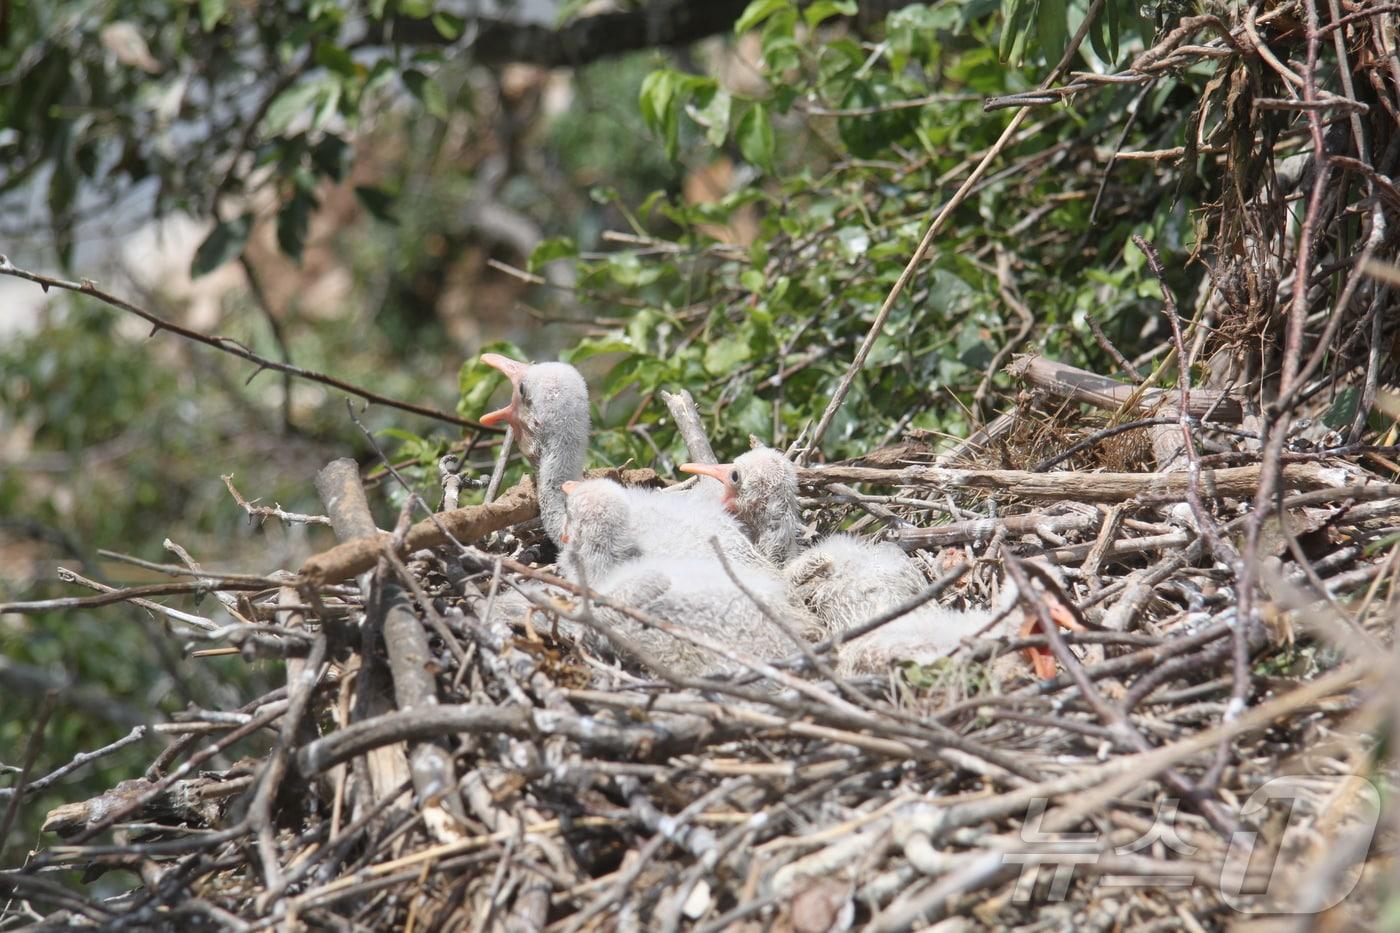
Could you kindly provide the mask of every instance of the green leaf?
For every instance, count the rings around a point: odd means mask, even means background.
[[[300,115],[305,112],[322,93],[322,85],[316,81],[306,81],[289,88],[278,95],[269,106],[263,121],[262,132],[267,136],[278,136]]]
[[[588,337],[580,341],[572,349],[564,351],[560,356],[561,361],[574,365],[596,356],[612,353],[630,353],[634,348],[630,342],[618,336]]]
[[[673,70],[665,69],[651,72],[643,81],[639,94],[639,102],[644,121],[653,132],[662,137],[668,160],[674,161],[678,158],[679,136],[679,117],[682,93],[695,89],[695,83]]]
[[[657,265],[649,263],[644,265],[634,252],[621,252],[609,255],[607,262],[607,270],[615,283],[628,287],[638,287],[652,284],[661,276],[663,269]]]
[[[734,28],[735,35],[740,35],[760,24],[779,11],[790,8],[790,0],[751,0],[736,22]]]
[[[459,389],[460,395],[457,411],[465,417],[476,418],[486,412],[489,399],[496,388],[505,378],[499,371],[481,362],[480,355],[487,352],[494,352],[518,360],[528,359],[515,344],[506,341],[496,341],[481,347],[481,352],[463,362],[459,372]]]
[[[416,19],[424,19],[432,14],[434,6],[432,0],[398,0],[397,9],[404,16]]]
[[[227,0],[199,0],[199,16],[202,29],[206,32],[211,32],[227,12]]]
[[[1332,403],[1322,416],[1321,421],[1328,427],[1335,430],[1339,430],[1349,427],[1355,418],[1361,398],[1361,390],[1355,386],[1349,386],[1338,392]]]
[[[717,376],[730,374],[735,366],[749,359],[751,352],[749,342],[745,339],[735,336],[726,336],[712,342],[706,348],[704,356],[704,366],[707,372]]]
[[[342,181],[350,163],[352,152],[350,146],[339,136],[328,133],[310,150],[313,163],[318,170],[334,181]]]
[[[653,356],[635,353],[619,361],[611,368],[599,387],[600,396],[604,399],[609,399],[636,382],[642,391],[649,391],[657,386],[665,378],[665,366]]]
[[[852,109],[872,109],[872,113],[841,118],[837,126],[841,138],[853,155],[863,158],[874,158],[884,155],[890,146],[906,138],[919,122],[919,111],[908,108],[887,108],[883,106],[903,100],[906,95],[898,86],[883,78],[874,76],[853,82],[842,102],[842,107]]]
[[[854,262],[867,252],[870,246],[870,235],[863,227],[847,226],[836,231],[836,238],[841,248],[841,253],[848,262]]]
[[[250,233],[253,219],[250,212],[232,220],[219,222],[197,249],[191,265],[191,277],[198,277],[207,273],[240,255]]]
[[[397,218],[392,213],[397,201],[397,196],[381,187],[363,185],[354,187],[354,193],[365,208],[376,219],[389,224],[397,224]]]
[[[639,92],[639,105],[644,122],[652,132],[660,134],[663,129],[674,92],[674,84],[671,70],[661,69],[649,73],[643,80]]]
[[[446,119],[448,110],[446,98],[439,84],[422,72],[412,68],[403,74],[404,83],[412,95],[422,103],[427,113],[439,119]]]
[[[814,28],[827,19],[837,15],[852,16],[856,15],[858,8],[856,0],[818,0],[803,10],[803,17],[809,27]]]
[[[356,66],[348,51],[326,40],[321,40],[316,44],[315,57],[316,62],[329,70],[347,77],[354,77],[356,73]]]
[[[465,27],[465,21],[462,17],[440,11],[433,14],[431,18],[432,23],[441,36],[449,41],[454,41],[462,35]]]
[[[420,445],[426,443],[424,438],[406,430],[392,427],[386,427],[377,430],[373,433],[390,437],[403,442]]]
[[[528,270],[535,273],[545,264],[556,260],[576,257],[578,253],[577,245],[570,237],[558,237],[544,240],[535,247],[528,261]]]
[[[763,58],[766,69],[773,73],[781,73],[797,69],[801,63],[801,51],[803,47],[794,36],[791,28],[783,29],[783,19],[791,18],[791,14],[786,14],[782,17],[776,17],[765,31],[762,46]],[[785,89],[781,84],[775,92],[775,97]]]
[[[737,434],[741,437],[752,435],[763,438],[771,435],[772,425],[772,402],[755,395],[750,395],[745,399],[738,400],[727,412],[726,417]]]
[[[722,146],[728,133],[732,107],[732,97],[726,92],[716,88],[697,96],[696,106],[689,109],[690,115],[695,122],[705,128],[707,140],[715,147]]]
[[[1041,50],[1049,65],[1057,64],[1064,54],[1069,44],[1068,15],[1067,0],[1039,0],[1039,8],[1037,18],[1037,32]]]
[[[737,130],[737,140],[741,153],[746,161],[771,171],[775,146],[775,138],[767,107],[761,103],[756,103],[741,117]]]
[[[1038,6],[1038,0],[1003,0],[1003,23],[998,52],[1001,61],[1020,66],[1022,61],[1030,24]]]
[[[317,206],[317,200],[311,192],[298,188],[294,196],[281,207],[277,219],[277,237],[279,246],[283,252],[295,261],[299,261],[302,255],[311,216]]]
[[[1088,35],[1092,52],[1103,64],[1111,69],[1116,60],[1118,52],[1118,4],[1123,0],[1109,0],[1099,12],[1095,20],[1088,29]],[[1071,10],[1079,17],[1089,12],[1077,3]],[[1069,24],[1077,30],[1082,23],[1073,21]]]
[[[342,94],[342,84],[338,81],[331,81],[323,85],[323,97],[310,125],[313,132],[318,131],[323,128],[336,113]]]
[[[1135,11],[1137,5],[1135,0],[1113,0],[1107,3],[1102,15],[1106,25],[1109,56],[1107,60],[1110,64],[1116,64],[1120,49],[1121,25],[1123,8],[1127,7],[1130,11]]]

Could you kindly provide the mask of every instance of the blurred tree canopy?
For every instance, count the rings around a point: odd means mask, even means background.
[[[199,318],[169,268],[109,286],[154,311],[391,396],[479,416],[500,378],[473,361],[487,345],[570,359],[590,374],[598,407],[597,461],[669,464],[684,454],[656,393],[677,385],[693,391],[721,455],[745,448],[749,434],[779,445],[810,435],[937,213],[1016,120],[1009,142],[956,208],[897,298],[820,447],[827,459],[868,451],[913,430],[959,437],[1001,407],[994,364],[1022,346],[1108,372],[1114,367],[1092,328],[1159,379],[1169,351],[1159,288],[1130,236],[1141,234],[1161,251],[1185,318],[1205,307],[1213,269],[1232,269],[1263,240],[1225,215],[1224,206],[1251,204],[1264,172],[1236,154],[1243,138],[1304,140],[1298,113],[1262,110],[1240,124],[1240,100],[1276,91],[1277,77],[1252,72],[1227,50],[1121,83],[1111,77],[1197,10],[1176,0],[945,0],[929,3],[775,0],[547,5],[544,22],[509,3],[486,16],[473,4],[428,0],[44,0],[10,0],[0,21],[0,247],[18,267],[88,276],[117,265],[91,224],[119,216],[128,228],[180,216],[197,222],[187,269],[194,278],[239,273]],[[249,525],[218,477],[231,472],[245,495],[316,513],[310,478],[325,459],[354,450],[374,476],[383,472],[334,391],[265,374],[216,352],[148,333],[115,310],[75,297],[0,338],[0,429],[7,433],[0,511],[14,569],[0,585],[6,599],[55,593],[54,562],[77,560],[107,582],[143,579],[96,554],[101,547],[162,561],[168,535],[208,562],[267,571],[330,541],[317,529]],[[170,711],[246,678],[276,679],[233,659],[196,662],[220,676],[197,678],[156,624],[133,608],[137,626],[113,633],[110,613],[0,617],[0,651],[14,664]],[[459,429],[379,407],[366,416],[432,501],[435,456],[463,439]],[[8,703],[0,714],[0,750],[21,746],[27,714]],[[69,752],[126,723],[87,723],[53,747]],[[1030,93],[1059,66],[1075,93]],[[1297,41],[1281,16],[1258,25],[1271,42]],[[405,494],[385,483],[382,524]],[[468,464],[487,471],[490,453],[478,438]]]

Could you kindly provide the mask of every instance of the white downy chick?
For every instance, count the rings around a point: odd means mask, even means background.
[[[898,603],[920,591],[927,583],[922,573],[901,549],[890,543],[866,541],[847,534],[835,534],[802,552],[799,538],[802,526],[798,501],[796,468],[780,451],[760,446],[736,458],[733,463],[716,465],[684,464],[681,470],[714,477],[726,485],[725,500],[762,553],[781,567],[792,591],[818,618],[829,633],[840,632],[868,618],[875,611]]]
[[[827,635],[838,634],[868,619],[874,614],[903,602],[923,590],[929,583],[917,566],[898,546],[888,542],[867,541],[845,533],[838,533],[825,538],[784,566],[783,575],[791,591],[820,621]]]
[[[653,617],[682,627],[721,645],[738,656],[769,661],[795,654],[797,647],[732,580],[717,560],[701,558],[659,559],[640,560],[621,566],[603,581],[598,590]],[[645,626],[620,613],[609,613],[611,622],[669,669],[688,676],[740,673],[748,668],[676,636]],[[783,584],[776,577],[748,568],[732,568],[747,589],[775,613],[784,613],[796,631],[805,628],[803,622],[786,602]]]
[[[802,552],[799,538],[802,526],[798,501],[796,468],[777,450],[761,446],[736,458],[733,463],[716,465],[686,464],[680,469],[713,477],[726,485],[725,499],[764,555],[781,564],[790,601],[806,607],[816,619],[821,637],[836,636],[916,595],[929,584],[921,570],[896,544],[863,540],[845,533],[834,534]],[[940,658],[996,617],[1001,609],[958,611],[931,604],[843,646],[836,670],[844,674],[879,671],[898,659]]]
[[[525,455],[534,468],[542,522],[549,536],[560,548],[566,509],[561,484],[582,479],[591,427],[587,386],[581,374],[572,365],[556,362],[526,364],[491,352],[481,356],[483,362],[507,375],[512,385],[512,398],[507,406],[482,416],[485,426],[510,423]],[[713,489],[697,489],[673,492],[626,487],[638,546],[648,555],[684,557],[712,554],[710,539],[718,537],[727,558],[747,565],[757,563],[759,558],[742,530],[721,504]]]
[[[718,539],[722,551],[734,566],[754,566],[765,563],[758,551],[735,519],[714,495],[696,489],[675,491],[624,487],[631,510],[632,524],[638,545],[645,556],[663,558],[714,558],[713,540]]]
[[[562,538],[564,546],[560,554],[560,566],[564,576],[574,582],[598,583],[620,565],[639,559],[643,554],[632,521],[632,509],[626,489],[616,482],[605,478],[565,482],[562,486],[566,501],[566,521]]]
[[[781,568],[800,551],[801,518],[798,500],[796,467],[776,449],[759,446],[727,464],[709,464],[687,463],[678,467],[682,471],[718,480],[725,487],[720,502],[733,513],[763,557]]]
[[[645,554],[638,541],[636,517],[641,511],[626,489],[609,480],[592,480],[565,484],[567,519],[565,562],[571,576],[578,581],[580,567],[589,586],[605,596],[724,645],[733,652],[767,660],[787,656],[797,649],[784,634],[738,586],[715,557],[658,557]],[[742,666],[675,636],[646,626],[620,612],[596,607],[596,614],[667,668],[689,676],[738,672]],[[806,614],[787,602],[785,585],[776,574],[758,567],[730,563],[735,576],[774,613],[781,613],[799,631],[812,623]],[[621,652],[590,632],[578,632],[587,645],[614,655]]]
[[[493,353],[482,354],[482,362],[503,372],[512,383],[512,398],[506,406],[481,416],[481,423],[488,426],[509,423],[524,454],[534,468],[542,522],[550,539],[559,545],[565,518],[565,504],[561,483],[581,478],[586,457],[591,426],[587,386],[581,374],[571,365],[554,362],[527,364]]]
[[[843,676],[884,673],[895,663],[910,661],[926,666],[958,649],[964,639],[977,636],[989,637],[1005,633],[1007,626],[1006,621],[991,625],[1015,600],[1017,592],[1013,584],[1004,588],[995,606],[985,609],[954,610],[934,604],[926,604],[875,630],[852,640],[841,648],[836,669]]]

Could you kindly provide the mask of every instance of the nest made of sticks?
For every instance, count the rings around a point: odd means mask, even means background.
[[[1036,563],[1058,571],[1022,608],[1072,612],[1089,630],[968,642],[941,664],[895,667],[884,677],[833,685],[813,672],[801,653],[733,680],[670,683],[645,670],[601,662],[554,635],[547,611],[514,629],[490,615],[493,593],[549,570],[515,561],[516,538],[491,534],[531,520],[535,501],[528,479],[490,504],[443,511],[385,538],[375,534],[354,464],[337,460],[317,481],[343,543],[281,579],[202,577],[202,587],[243,596],[247,622],[204,635],[287,660],[287,687],[233,710],[193,712],[148,773],[52,812],[44,829],[67,837],[0,881],[40,925],[230,928],[659,928],[900,929],[954,914],[991,927],[1222,925],[1233,909],[1287,909],[1321,899],[1348,878],[1336,847],[1368,845],[1368,794],[1348,774],[1377,780],[1374,739],[1390,627],[1395,545],[1400,489],[1367,472],[1356,457],[1313,456],[1283,465],[1286,526],[1263,538],[1263,625],[1238,625],[1237,569],[1224,557],[1247,515],[1231,519],[1259,479],[1259,465],[1135,474],[958,468],[925,464],[820,467],[802,471],[811,524],[886,533],[924,561],[937,599],[985,603],[997,571],[1034,578]],[[1231,881],[1233,833],[1259,830],[1261,859],[1287,851],[1286,883],[1252,888]],[[1307,775],[1294,791],[1302,821],[1241,809],[1261,785],[1286,773]],[[58,883],[78,870],[90,880],[116,868],[135,872],[142,883],[112,898]],[[1047,646],[1061,663],[1056,677],[1037,681],[1020,652]],[[1335,910],[1365,910],[1388,859],[1371,859],[1361,891]],[[1190,482],[1220,521],[1204,532],[1182,506]],[[1058,406],[1048,405],[1036,431],[1053,426]]]

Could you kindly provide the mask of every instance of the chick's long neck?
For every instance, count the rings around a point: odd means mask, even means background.
[[[781,566],[797,553],[801,527],[800,510],[795,492],[789,494],[784,490],[773,490],[741,512],[740,517],[747,528],[758,550],[763,556]]]
[[[536,475],[541,520],[551,540],[560,546],[566,517],[566,497],[561,488],[562,483],[582,478],[586,455],[587,431],[581,439],[565,435],[539,440],[531,448]]]

